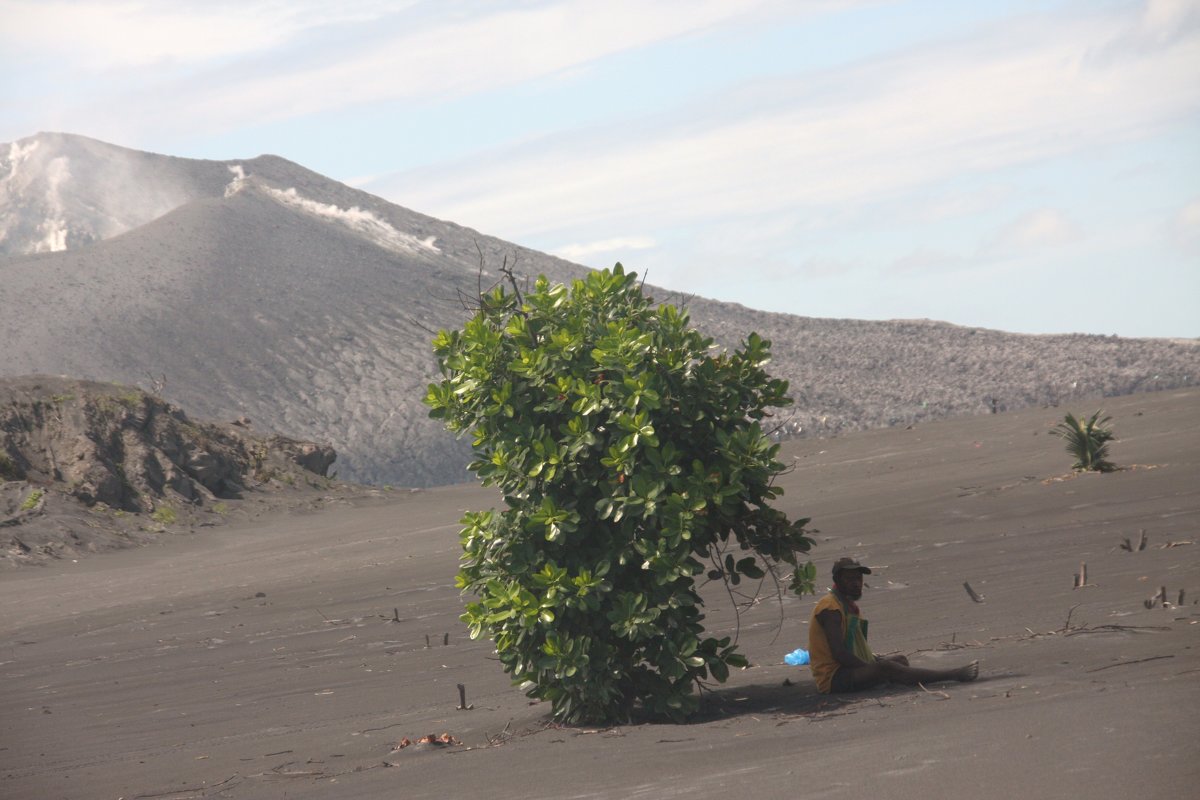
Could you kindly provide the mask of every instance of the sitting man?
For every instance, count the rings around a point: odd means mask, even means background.
[[[872,573],[869,568],[848,557],[842,557],[833,566],[834,589],[815,605],[810,623],[809,639],[812,674],[821,693],[837,693],[861,690],[889,682],[911,685],[948,680],[973,681],[978,675],[978,661],[954,669],[938,670],[913,668],[904,655],[881,657],[874,655],[867,643],[867,620],[863,618],[856,603],[861,597],[864,582],[863,575]]]

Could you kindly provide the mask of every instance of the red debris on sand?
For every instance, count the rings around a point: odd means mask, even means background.
[[[418,744],[427,744],[443,746],[448,745],[460,745],[463,743],[450,734],[445,732],[441,734],[428,734],[419,738],[415,742],[406,737],[402,738],[393,748],[393,751],[403,749],[411,745]]]

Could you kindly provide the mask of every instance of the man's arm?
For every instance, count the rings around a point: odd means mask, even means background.
[[[856,668],[866,666],[868,662],[865,662],[845,647],[842,631],[842,616],[840,611],[830,609],[821,612],[816,616],[830,646],[831,653],[837,662],[843,666]]]

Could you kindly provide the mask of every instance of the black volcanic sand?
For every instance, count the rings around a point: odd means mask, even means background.
[[[806,669],[783,665],[783,654],[806,643],[811,597],[783,602],[762,604],[742,614],[740,643],[753,664],[707,698],[703,715],[694,723],[565,728],[547,725],[546,705],[532,704],[508,683],[487,643],[467,640],[453,579],[458,551],[456,520],[464,509],[490,506],[494,494],[470,486],[431,490],[302,516],[281,514],[150,546],[0,575],[0,719],[0,796],[7,798],[455,798],[727,797],[1062,798],[1194,797],[1200,776],[1200,605],[1200,390],[1106,399],[1118,435],[1113,459],[1129,468],[1113,474],[1072,476],[1061,442],[1046,433],[1066,409],[1037,409],[787,445],[797,469],[785,478],[787,512],[815,518],[822,583],[833,558],[850,553],[876,567],[863,602],[877,651],[907,653],[916,665],[942,666],[980,659],[981,681],[922,688],[886,688],[834,699],[816,694]],[[708,606],[710,631],[733,632],[729,601],[713,592]],[[396,741],[444,731],[463,744],[392,749]],[[1149,545],[1139,553],[1118,546],[1144,529]],[[1163,586],[1171,607],[1143,604]],[[458,710],[457,682],[465,684],[470,710]],[[1072,588],[1082,561],[1090,585]],[[964,580],[984,599],[970,599]]]

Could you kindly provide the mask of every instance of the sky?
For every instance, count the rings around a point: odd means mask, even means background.
[[[620,261],[655,285],[762,309],[814,317],[935,320],[1014,332],[1200,338],[1200,0],[905,0],[559,0],[433,1],[325,0],[0,0],[0,143],[47,131],[66,131],[161,154],[224,160],[274,153],[408,208],[597,268]]]

